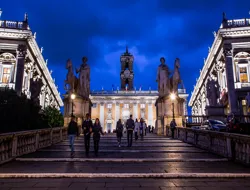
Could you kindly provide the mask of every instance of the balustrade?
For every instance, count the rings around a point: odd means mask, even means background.
[[[18,156],[19,156],[33,152],[41,148],[47,147],[51,145],[59,142],[67,138],[67,128],[53,128],[51,129],[47,129],[35,130],[12,133],[1,134],[0,137],[0,164],[11,160]]]
[[[4,28],[17,29],[22,29],[27,30],[28,28],[28,24],[24,22],[13,21],[1,20],[0,21],[0,28]]]
[[[185,142],[219,155],[230,159],[234,161],[242,163],[248,165],[250,165],[250,136],[237,134],[217,132],[213,131],[201,130],[196,130],[188,128],[181,127],[177,127],[175,131],[175,138],[176,138]],[[167,136],[171,136],[171,132],[170,127],[166,127],[168,128],[167,132]]]
[[[250,26],[250,19],[237,19],[235,20],[227,20],[227,21],[224,25],[223,27],[226,28],[239,27]]]

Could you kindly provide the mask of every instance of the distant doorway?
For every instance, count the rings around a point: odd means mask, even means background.
[[[112,124],[111,123],[107,123],[107,133],[111,133],[112,131]]]

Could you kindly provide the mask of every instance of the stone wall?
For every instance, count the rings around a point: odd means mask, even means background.
[[[47,129],[35,130],[18,132],[14,133],[10,133],[0,134],[0,164],[7,162],[13,159],[18,156],[19,156],[33,152],[41,148],[47,147],[57,143],[67,138],[67,128],[54,128],[50,129]]]
[[[207,150],[211,152],[222,156],[230,159],[231,160],[242,163],[248,165],[250,165],[250,136],[237,134],[217,132],[213,131],[201,130],[194,130],[189,128],[177,127],[175,131],[175,138],[191,144],[197,147]],[[171,131],[169,127],[167,131],[167,136],[171,136]]]

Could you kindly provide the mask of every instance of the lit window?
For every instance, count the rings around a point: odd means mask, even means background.
[[[10,81],[11,68],[5,67],[3,69],[2,79],[2,83],[9,83]]]
[[[140,104],[141,109],[142,108],[145,108],[145,104]]]
[[[243,83],[247,83],[248,81],[247,67],[240,67],[240,74],[239,72],[240,76],[239,79],[240,77],[240,82]]]
[[[108,109],[112,108],[112,104],[107,104],[107,108],[110,108]]]
[[[129,108],[129,104],[124,104],[124,108]]]

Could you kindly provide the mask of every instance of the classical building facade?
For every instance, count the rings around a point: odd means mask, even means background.
[[[14,21],[0,20],[0,87],[2,88],[6,87],[15,89],[18,94],[24,93],[29,98],[33,99],[39,104],[43,107],[49,106],[49,105],[57,107],[59,109],[63,104],[62,100],[55,84],[55,80],[51,78],[51,73],[48,69],[47,64],[47,60],[45,61],[42,54],[43,48],[39,48],[36,39],[36,33],[33,34],[28,24],[28,17],[26,13],[25,16],[24,21]]]
[[[250,19],[244,19],[228,20],[223,13],[223,20],[218,32],[214,32],[214,41],[209,51],[207,59],[204,60],[204,65],[198,78],[190,99],[189,104],[192,108],[192,115],[211,115],[219,113],[224,114],[232,113],[241,115],[246,114],[249,112],[250,101],[248,101],[250,89]],[[214,111],[208,113],[210,108]],[[218,112],[219,109],[223,111]]]
[[[121,66],[120,81],[121,79],[121,89],[110,91],[92,91],[90,95],[90,99],[92,103],[91,114],[92,119],[99,118],[100,122],[103,127],[104,131],[108,132],[112,132],[116,127],[116,123],[120,118],[124,123],[129,117],[131,113],[134,119],[143,118],[148,125],[155,126],[156,116],[156,110],[155,103],[158,96],[158,91],[154,91],[148,90],[149,91],[135,90],[134,85],[134,80],[133,63],[134,59],[133,55],[128,52],[128,47],[125,52],[120,58]]]
[[[98,118],[100,119],[100,122],[106,132],[114,130],[116,126],[116,122],[121,118],[124,123],[129,117],[131,113],[133,115],[133,119],[137,119],[142,118],[144,119],[147,125],[155,126],[156,116],[156,111],[155,102],[158,97],[158,91],[110,91],[112,92],[104,91],[98,92],[91,92],[90,98],[93,104],[92,109],[92,113],[91,115],[93,119]]]

